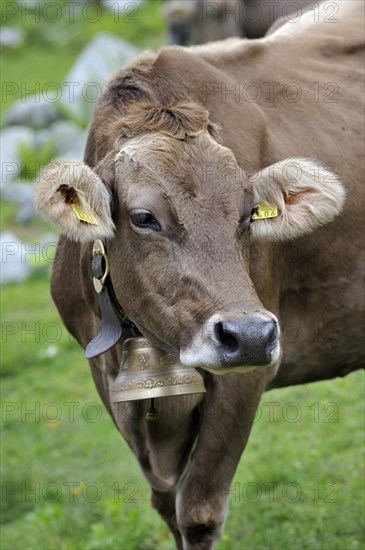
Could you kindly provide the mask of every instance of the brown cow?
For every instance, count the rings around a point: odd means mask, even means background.
[[[285,24],[260,41],[232,40],[194,48],[168,47],[157,53],[146,53],[111,80],[96,108],[83,164],[54,163],[37,185],[37,205],[62,231],[52,277],[52,294],[65,324],[84,348],[91,338],[84,327],[101,322],[90,266],[92,239],[105,238],[115,295],[131,321],[156,345],[179,357],[185,365],[202,367],[207,393],[162,399],[157,404],[161,416],[155,424],[146,422],[147,400],[110,406],[110,388],[117,375],[120,359],[120,344],[90,362],[98,391],[124,437],[128,441],[152,487],[152,503],[172,529],[178,549],[211,549],[222,532],[228,508],[224,500],[248,437],[263,390],[341,376],[364,366],[363,287],[363,94],[363,2],[340,2],[335,24],[325,20],[329,13],[322,6],[293,25]],[[278,217],[251,220],[260,200],[278,207]],[[71,207],[74,199],[95,224],[80,221]],[[297,343],[278,334],[294,324],[300,335]],[[241,374],[241,366],[257,368]],[[233,417],[231,410],[245,412]]]

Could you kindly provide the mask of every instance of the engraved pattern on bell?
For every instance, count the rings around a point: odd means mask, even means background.
[[[125,341],[123,345],[121,365],[119,373],[112,386],[111,395],[111,402],[120,402],[188,394],[205,392],[204,382],[198,371],[193,368],[182,365],[179,361],[169,354],[155,347],[145,338],[132,338]]]
[[[165,354],[160,357],[160,364],[161,366],[165,365],[169,365],[174,363],[175,361],[172,355],[170,354]]]
[[[143,369],[150,367],[150,356],[149,354],[144,352],[145,353],[139,353],[138,356],[139,366]]]
[[[185,384],[198,384],[201,379],[200,375],[196,374],[196,375],[187,376],[187,375],[182,376],[154,379],[150,378],[146,380],[135,380],[127,382],[118,383],[117,379],[114,383],[113,387],[113,391],[127,391],[133,389],[149,388],[165,386],[171,386]]]

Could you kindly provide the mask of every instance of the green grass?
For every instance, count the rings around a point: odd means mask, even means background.
[[[0,230],[3,231],[7,230],[11,230],[15,223],[14,221],[16,216],[17,209],[17,205],[13,203],[7,201],[1,200],[0,203]]]
[[[149,505],[150,491],[131,452],[120,436],[102,405],[94,387],[83,352],[62,327],[50,298],[47,278],[35,276],[24,285],[9,285],[2,294],[3,325],[1,362],[3,366],[2,468],[2,549],[44,548],[81,549],[166,550],[174,547],[168,529]],[[268,549],[300,550],[304,549],[333,550],[363,549],[364,545],[362,523],[364,504],[363,487],[364,375],[360,372],[343,379],[273,391],[264,395],[248,448],[243,456],[233,483],[226,531],[217,550]],[[290,422],[295,416],[300,416],[298,422]]]

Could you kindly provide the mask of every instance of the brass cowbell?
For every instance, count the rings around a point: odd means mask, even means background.
[[[196,369],[184,366],[169,354],[155,347],[144,337],[125,339],[123,346],[121,364],[119,373],[112,386],[111,393],[111,399],[112,403],[156,398],[206,392],[202,377]]]

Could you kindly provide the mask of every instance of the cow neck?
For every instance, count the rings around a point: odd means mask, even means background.
[[[138,330],[132,321],[128,318],[116,297],[110,275],[108,257],[107,257],[105,240],[98,239],[93,243],[92,262],[92,271],[94,288],[97,293],[101,315],[101,327],[99,332],[95,338],[86,346],[86,359],[92,359],[108,351],[118,343],[122,336],[123,332],[123,328],[133,329],[139,334]]]

